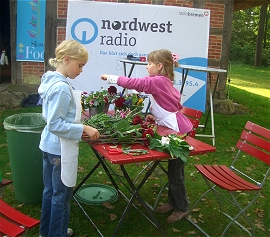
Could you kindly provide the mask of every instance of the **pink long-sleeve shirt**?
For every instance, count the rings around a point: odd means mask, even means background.
[[[180,103],[181,96],[179,91],[173,86],[173,82],[168,78],[163,76],[157,76],[149,77],[151,76],[140,78],[131,78],[120,76],[117,81],[118,85],[128,89],[134,89],[140,92],[144,92],[147,94],[151,94],[154,98],[160,107],[170,112],[174,112],[178,111],[176,114],[178,126],[181,134],[190,132],[192,129],[192,125],[189,119],[184,115],[180,112],[183,107]]]

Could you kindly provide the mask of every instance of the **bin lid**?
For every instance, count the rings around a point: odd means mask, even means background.
[[[4,128],[7,130],[12,130],[31,131],[29,132],[34,131],[38,130],[39,131],[41,130],[45,127],[46,123],[44,119],[43,118],[41,113],[18,113],[20,114],[15,114],[4,119]]]
[[[87,185],[83,185],[75,194],[76,199],[77,198],[79,202],[96,206],[101,205],[105,202],[107,202],[111,203],[117,200],[118,196],[118,193],[116,189],[110,186],[101,184],[85,184]]]

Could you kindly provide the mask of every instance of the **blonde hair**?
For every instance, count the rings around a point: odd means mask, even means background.
[[[56,47],[55,52],[55,56],[57,57],[49,59],[49,64],[54,67],[57,68],[59,64],[59,63],[63,62],[65,56],[67,55],[76,60],[87,61],[88,59],[88,52],[84,46],[80,43],[78,41],[72,40],[64,40]]]
[[[166,49],[159,49],[161,50],[156,50],[149,53],[147,58],[148,62],[151,62],[157,64],[157,63],[161,63],[163,66],[160,72],[159,71],[159,75],[162,75],[167,77],[172,81],[174,81],[174,67],[179,67],[179,63],[176,61],[175,63],[172,56],[172,52]]]

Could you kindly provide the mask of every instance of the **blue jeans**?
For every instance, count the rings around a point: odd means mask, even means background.
[[[53,237],[66,237],[70,214],[70,202],[72,198],[73,192],[73,188],[68,187],[64,185],[61,179],[61,157],[57,155],[50,154],[43,151],[43,178],[44,186],[42,203],[42,207],[40,227],[40,235],[46,237],[44,236]]]
[[[170,159],[168,162],[168,175],[169,185],[168,194],[169,204],[170,204],[174,207],[174,211],[180,212],[184,212],[188,211],[188,199],[186,194],[186,190],[184,182],[185,182],[184,168],[185,164],[184,163],[180,158],[175,158],[177,159]]]

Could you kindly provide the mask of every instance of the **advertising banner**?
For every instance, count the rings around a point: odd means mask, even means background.
[[[16,55],[16,61],[23,61],[44,62],[44,51],[45,29],[45,22],[46,4],[46,0],[17,0],[17,22]]]
[[[76,89],[83,90],[88,92],[100,90],[102,88],[108,88],[108,84],[99,78],[104,73],[116,75],[124,75],[124,70],[123,63],[118,60],[122,59],[126,59],[128,54],[137,57],[146,57],[151,51],[159,49],[167,49],[179,55],[179,63],[200,66],[207,66],[208,45],[209,31],[210,11],[205,9],[188,8],[169,6],[140,4],[99,2],[75,0],[68,0],[68,7],[66,37],[68,39],[74,39],[82,43],[87,48],[90,57],[88,62],[83,69],[83,73],[75,80],[69,80]],[[206,98],[206,73],[200,73],[190,73],[187,78],[181,101],[183,105],[204,111]],[[131,76],[132,77],[140,77],[147,76],[146,65],[136,65]],[[178,67],[175,71],[175,87],[180,90],[182,80],[182,70]]]

